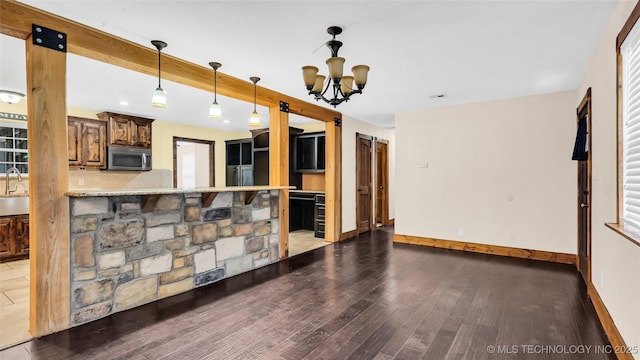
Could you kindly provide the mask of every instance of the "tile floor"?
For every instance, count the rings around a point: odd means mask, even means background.
[[[31,339],[32,337],[28,330],[29,326],[29,259],[2,263],[0,265],[0,349]]]
[[[293,232],[289,233],[289,256],[292,256],[315,249],[321,247],[331,244],[330,242],[326,242],[321,238],[316,238],[313,231],[309,230],[298,230]]]

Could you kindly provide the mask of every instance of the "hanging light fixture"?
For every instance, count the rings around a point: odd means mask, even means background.
[[[224,119],[223,118],[220,106],[217,102],[217,69],[221,67],[221,63],[217,62],[210,62],[209,65],[213,68],[214,74],[214,100],[210,107],[208,118],[218,120]]]
[[[0,100],[11,105],[16,103],[23,99],[26,95],[23,93],[13,91],[5,90],[0,90]]]
[[[361,94],[367,82],[367,75],[370,67],[366,65],[357,65],[352,68],[353,76],[343,76],[343,67],[345,59],[338,56],[338,52],[343,43],[335,39],[336,35],[342,34],[342,28],[338,26],[332,26],[327,29],[328,33],[333,36],[332,40],[327,41],[326,45],[331,51],[331,57],[325,61],[329,69],[329,78],[325,85],[326,76],[322,75],[318,75],[318,68],[314,66],[306,66],[302,67],[303,77],[305,85],[310,95],[313,95],[317,101],[321,99],[327,103],[335,107],[343,102],[348,101],[350,97],[355,94]],[[327,98],[325,95],[331,86],[332,90],[332,97]],[[355,81],[356,89],[352,88]]]
[[[155,90],[153,94],[152,99],[151,106],[155,107],[164,108],[168,108],[167,101],[167,93],[162,89],[161,84],[161,50],[166,47],[167,47],[167,43],[159,40],[152,40],[151,43],[157,48],[158,52],[158,86]]]
[[[252,127],[260,127],[261,125],[259,115],[256,110],[256,86],[257,82],[261,79],[258,77],[250,77],[250,80],[253,82],[254,86],[254,110],[250,117],[249,126]]]

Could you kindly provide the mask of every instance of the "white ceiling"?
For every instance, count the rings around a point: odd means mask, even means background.
[[[306,94],[300,71],[302,65],[314,65],[327,72],[324,62],[331,54],[322,44],[330,39],[325,28],[334,25],[343,26],[344,32],[336,38],[344,43],[339,55],[346,58],[345,69],[363,63],[371,66],[368,83],[362,95],[357,95],[336,109],[342,113],[384,127],[392,127],[395,113],[433,107],[569,90],[577,87],[615,5],[615,0],[451,1],[326,1],[315,0],[265,1],[156,1],[139,0],[117,1],[40,1],[24,0],[28,4],[152,48],[150,40],[159,39],[168,43],[165,53],[205,66],[212,60],[224,64],[219,71],[248,81],[249,76],[261,76],[260,85],[304,100],[315,101]],[[163,85],[169,96],[169,110],[152,109],[148,104],[157,82],[154,78],[69,54],[68,61],[68,103],[74,107],[118,111],[172,121],[231,130],[244,130],[253,105],[222,97],[217,99],[229,124],[216,123],[206,118],[212,94],[163,80]],[[1,36],[0,41],[0,88],[24,91],[24,47],[20,42]],[[449,97],[442,99],[429,99],[430,94],[446,93]],[[267,109],[259,107],[258,111],[266,126]],[[123,98],[129,102],[128,107],[118,104]],[[294,117],[292,123],[305,121]]]

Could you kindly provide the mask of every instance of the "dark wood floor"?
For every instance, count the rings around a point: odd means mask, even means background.
[[[210,286],[111,316],[80,327],[38,339],[0,352],[0,359],[148,359],[439,359],[615,359],[612,355],[598,354],[595,346],[608,344],[575,267],[563,265],[391,243],[392,228],[384,228],[356,239],[312,251],[254,272],[227,279]],[[595,347],[579,354],[580,345]],[[495,345],[502,354],[490,352]]]

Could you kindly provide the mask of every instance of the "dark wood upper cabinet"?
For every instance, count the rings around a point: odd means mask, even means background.
[[[143,148],[151,148],[152,144],[152,125],[153,119],[144,118],[130,115],[119,114],[110,112],[104,112],[97,115],[102,120],[107,121],[108,125],[108,145],[129,146]]]
[[[325,132],[314,132],[312,133],[300,134],[295,137],[295,144],[294,157],[295,171],[301,173],[321,173],[325,171]]]
[[[107,122],[100,120],[88,119],[70,116],[68,119],[68,158],[70,166],[89,167],[102,169],[106,168],[106,144]]]

